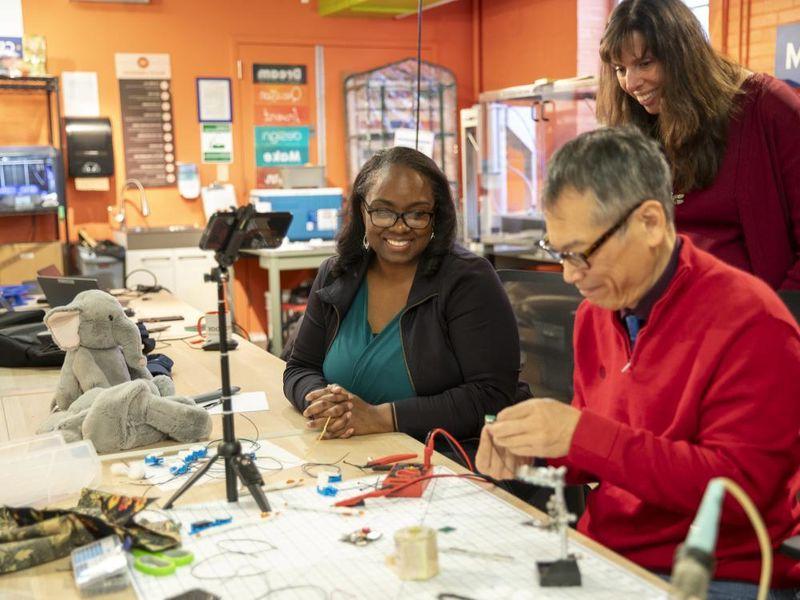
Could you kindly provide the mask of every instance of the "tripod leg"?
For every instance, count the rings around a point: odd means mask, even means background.
[[[234,458],[235,469],[239,478],[249,491],[262,513],[266,513],[271,511],[271,509],[263,489],[263,480],[257,467],[253,461],[247,456],[239,455]]]
[[[208,462],[195,472],[194,472],[172,496],[165,504],[163,508],[165,510],[171,509],[173,505],[179,498],[186,491],[201,477],[206,473],[213,464],[220,456],[219,454],[215,454]]]

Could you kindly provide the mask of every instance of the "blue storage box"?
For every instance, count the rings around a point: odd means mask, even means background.
[[[12,285],[8,286],[0,286],[0,295],[8,301],[11,306],[19,306],[23,305],[27,302],[27,298],[32,292],[33,286],[27,285]]]
[[[257,212],[272,212],[285,211],[293,214],[293,220],[287,234],[289,241],[307,241],[313,239],[329,240],[334,238],[339,228],[343,197],[342,188],[312,188],[310,189],[255,189],[250,192],[250,201],[255,207]]]

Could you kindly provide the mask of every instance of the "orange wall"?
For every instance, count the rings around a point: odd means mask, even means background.
[[[68,198],[71,238],[80,226],[99,239],[110,236],[107,207],[116,203],[116,190],[125,176],[118,85],[114,70],[114,52],[170,53],[177,160],[200,163],[200,154],[194,79],[199,76],[225,76],[233,79],[235,161],[230,167],[230,178],[243,202],[246,191],[245,174],[255,166],[243,163],[244,147],[252,139],[241,124],[242,99],[236,80],[236,59],[247,44],[296,45],[320,44],[331,48],[358,47],[358,58],[351,63],[353,72],[381,64],[366,48],[412,48],[416,41],[416,19],[320,18],[316,13],[316,3],[303,4],[298,0],[152,0],[149,5],[100,4],[62,0],[22,0],[25,31],[46,36],[49,73],[58,74],[67,69],[98,72],[101,114],[112,118],[117,175],[109,192],[78,192],[68,183]],[[527,83],[539,77],[562,78],[576,75],[577,28],[576,0],[459,0],[424,13],[423,58],[450,68],[457,77],[459,108],[473,104],[479,91]],[[27,100],[12,100],[0,96],[0,144],[35,142],[42,130],[42,110]],[[266,276],[248,260],[237,265],[237,302],[246,328],[256,331],[265,327],[263,299]],[[204,224],[200,202],[180,199],[175,188],[148,189],[152,214],[147,223],[152,226],[172,224]],[[329,184],[347,188],[343,110],[332,111],[331,91],[341,94],[341,71],[334,80],[329,74],[326,89],[329,105],[327,147]],[[52,219],[0,218],[0,242],[52,239]],[[204,185],[216,179],[215,166],[199,165]],[[128,217],[132,226],[142,221],[129,206]],[[244,288],[252,305],[243,310]],[[23,102],[28,111],[23,118],[19,103]]]
[[[117,181],[111,184],[116,189],[124,174],[118,84],[114,70],[114,52],[163,52],[171,54],[177,160],[200,163],[199,136],[196,115],[195,76],[226,76],[234,78],[237,42],[344,44],[354,41],[361,45],[407,42],[412,47],[416,37],[416,20],[327,18],[318,17],[315,4],[302,4],[297,0],[228,0],[154,0],[146,6],[83,3],[64,0],[23,0],[23,18],[26,32],[45,35],[48,47],[48,71],[56,75],[65,70],[85,70],[98,72],[101,113],[113,119]],[[471,3],[465,0],[426,12],[423,32],[424,58],[436,60],[455,71],[459,86],[459,102],[466,106],[472,99]],[[68,195],[72,230],[81,225],[100,238],[108,236],[106,207],[115,202],[117,192],[78,192],[69,184]],[[153,213],[149,225],[182,224],[204,224],[201,203],[180,199],[175,188],[147,190]],[[39,136],[42,120],[39,114],[31,123],[4,96],[0,105],[0,125],[17,122],[13,132],[7,127],[0,128],[0,143],[16,143],[26,132],[31,139]],[[244,170],[252,166],[235,162],[231,165],[230,180],[244,193]],[[333,185],[346,186],[342,162],[328,174]],[[216,179],[215,167],[201,165],[201,179],[205,184]],[[341,153],[345,140],[328,139],[328,153]],[[0,230],[0,238],[9,242],[19,226]],[[234,122],[235,144],[240,148],[242,133]],[[129,210],[129,220],[135,225],[138,217]],[[21,133],[19,123],[31,125]]]
[[[710,9],[711,40],[714,46],[730,57],[753,71],[774,74],[774,69],[776,42],[776,30],[778,25],[800,22],[800,0],[711,0]]]
[[[378,58],[370,59],[369,47],[412,48],[416,45],[417,19],[319,18],[315,2],[304,4],[297,0],[152,0],[149,5],[94,4],[61,0],[22,0],[25,31],[46,36],[49,73],[58,75],[66,69],[98,72],[101,114],[112,118],[116,171],[111,192],[76,192],[70,181],[67,192],[72,240],[78,227],[84,227],[98,240],[110,236],[107,207],[116,203],[116,190],[125,175],[118,84],[114,69],[114,52],[170,53],[177,161],[201,162],[196,111],[195,78],[199,76],[225,76],[233,79],[235,161],[230,167],[230,178],[243,202],[246,194],[245,170],[255,168],[242,162],[244,144],[251,142],[250,132],[242,131],[239,111],[253,108],[242,107],[236,79],[236,58],[244,44],[358,46],[360,55],[352,72],[381,65]],[[423,58],[453,69],[457,79],[459,108],[473,104],[472,0],[463,0],[424,12]],[[41,142],[42,109],[26,99],[12,99],[0,97],[0,144]],[[200,202],[181,199],[175,188],[154,188],[147,191],[152,212],[148,225],[187,224],[203,226],[204,219]],[[237,304],[243,304],[244,287],[251,302],[243,326],[252,330],[265,329],[263,294],[266,287],[265,273],[246,261],[237,267]],[[327,144],[329,184],[347,189],[343,109],[329,114]],[[8,217],[0,219],[0,242],[53,239],[52,218]],[[204,185],[216,179],[216,167],[199,165]],[[341,80],[327,82],[328,97],[332,89],[342,93]],[[128,218],[131,226],[142,222],[129,205]]]
[[[578,29],[576,0],[481,0],[480,20],[481,58],[480,74],[482,91],[532,83],[536,79],[544,77],[555,79],[575,76],[578,41]]]

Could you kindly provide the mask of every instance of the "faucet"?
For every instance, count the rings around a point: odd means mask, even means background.
[[[142,184],[139,180],[131,178],[126,180],[123,184],[120,190],[118,204],[116,212],[113,218],[119,225],[124,225],[126,220],[126,212],[124,194],[127,189],[131,187],[135,187],[139,190],[140,210],[143,217],[150,216],[150,211],[145,190]],[[108,211],[112,211],[111,206]]]

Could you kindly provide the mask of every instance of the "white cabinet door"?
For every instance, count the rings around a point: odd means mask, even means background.
[[[176,271],[176,287],[173,291],[177,297],[204,312],[215,311],[217,307],[216,294],[216,283],[204,281],[204,275],[208,274],[216,264],[213,258],[213,253],[195,248],[174,248]]]
[[[155,282],[151,272],[155,277],[157,283],[175,293],[176,281],[175,273],[174,254],[172,249],[159,249],[157,250],[128,250],[126,254],[126,272],[127,286],[133,288],[138,284],[152,286]],[[143,270],[135,273],[137,269]]]

